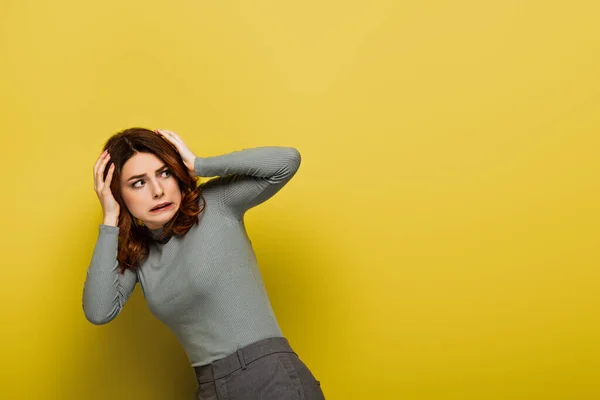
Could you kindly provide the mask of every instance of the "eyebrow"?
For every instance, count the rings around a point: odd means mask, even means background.
[[[147,174],[143,173],[145,174],[131,176],[131,177],[127,179],[127,182],[131,181],[131,180],[143,178],[147,176]],[[158,173],[160,172],[167,167],[166,165],[163,165],[154,172]]]

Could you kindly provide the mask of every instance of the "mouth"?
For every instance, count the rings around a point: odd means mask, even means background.
[[[159,204],[158,205],[154,207],[149,211],[152,213],[157,213],[166,210],[170,209],[173,205],[173,203],[167,202]]]

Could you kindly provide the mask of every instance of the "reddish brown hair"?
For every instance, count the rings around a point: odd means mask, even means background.
[[[163,228],[163,232],[158,240],[170,235],[183,236],[194,224],[198,224],[198,215],[204,210],[205,202],[195,179],[191,177],[176,148],[165,139],[149,129],[136,127],[123,130],[109,138],[104,147],[111,155],[110,163],[105,167],[104,176],[105,180],[111,162],[115,165],[111,187],[113,196],[120,206],[120,214],[118,220],[119,233],[118,248],[118,258],[121,274],[127,269],[135,270],[147,257],[149,250],[149,244],[153,239],[147,227],[138,225],[134,222],[134,218],[126,206],[121,195],[120,185],[122,168],[128,159],[137,153],[152,153],[164,162],[178,182],[182,195],[181,204],[176,214]],[[202,199],[202,208],[200,208],[200,199]]]

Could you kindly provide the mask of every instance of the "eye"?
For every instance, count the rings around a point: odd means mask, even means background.
[[[171,171],[167,169],[160,172],[162,174],[167,174],[166,176],[162,175],[166,178],[167,178],[171,176]],[[136,184],[140,182],[144,182],[144,180],[137,180],[139,181],[135,181],[131,186],[133,188],[140,188],[143,186],[136,186]]]

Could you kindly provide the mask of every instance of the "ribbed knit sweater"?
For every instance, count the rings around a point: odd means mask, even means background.
[[[118,315],[138,282],[152,314],[169,327],[179,340],[193,367],[205,365],[224,357],[253,342],[270,337],[283,337],[265,288],[251,243],[246,231],[243,218],[246,211],[262,203],[274,195],[294,176],[300,165],[300,153],[292,147],[267,146],[247,149],[212,157],[195,157],[194,166],[196,175],[202,177],[215,177],[201,184],[205,207],[199,216],[199,222],[181,237],[174,236],[158,241],[162,228],[150,230],[149,257],[134,271],[128,269],[121,275],[117,258],[119,227],[101,224],[83,289],[83,308],[86,318],[94,324],[106,324]]]

